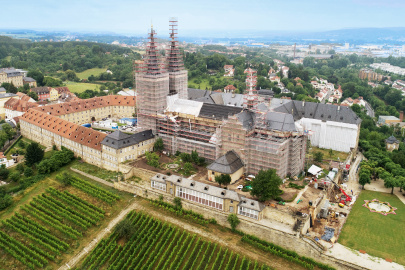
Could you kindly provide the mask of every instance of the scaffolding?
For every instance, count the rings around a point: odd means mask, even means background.
[[[258,97],[256,88],[257,78],[257,71],[250,68],[247,68],[244,73],[247,73],[246,84],[247,89],[246,90],[248,93],[244,95],[244,108],[246,108],[252,110],[256,109],[256,108],[258,104]]]
[[[170,45],[167,51],[167,71],[168,69],[170,79],[169,84],[169,95],[179,94],[179,98],[184,99],[188,98],[187,86],[188,88],[188,74],[187,70],[184,70],[183,57],[179,47],[177,36],[178,32],[178,22],[177,18],[171,18],[169,22],[170,29]]]
[[[244,127],[237,117],[229,117],[222,127],[222,151],[224,153],[230,150],[235,150],[245,162],[247,173],[252,174],[256,174],[261,170],[272,169],[276,169],[279,176],[284,177],[288,174],[296,175],[303,169],[305,160],[306,139],[301,133],[285,132],[269,130],[267,126],[262,124],[262,119],[256,117],[254,126],[250,128]]]
[[[156,34],[152,26],[149,35],[149,40],[143,62],[139,62],[137,66],[136,65],[135,79],[137,94],[137,102],[138,126],[143,129],[152,129],[155,134],[156,131],[156,120],[158,115],[163,113],[167,106],[167,97],[169,94],[169,75],[162,67],[162,62],[159,54],[155,36]]]

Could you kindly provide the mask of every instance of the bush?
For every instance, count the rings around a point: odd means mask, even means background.
[[[235,231],[236,229],[236,228],[240,222],[240,221],[236,214],[233,213],[228,216],[228,219],[227,219],[230,224],[232,231]]]
[[[26,167],[24,171],[24,176],[29,177],[33,175],[33,171],[32,168],[28,167]]]
[[[13,172],[12,172],[9,177],[10,177],[10,178],[13,182],[17,182],[20,178],[20,173],[17,171]]]
[[[21,163],[20,163],[16,166],[16,170],[20,172],[21,173],[25,172],[24,171],[24,165]]]
[[[156,153],[150,152],[146,152],[146,158],[147,164],[156,168],[159,167],[160,163],[159,162],[159,157]]]
[[[25,148],[25,142],[22,140],[20,140],[18,144],[19,147],[24,148]]]
[[[3,181],[4,180],[8,179],[9,175],[9,171],[3,164],[0,168],[0,177]]]
[[[175,197],[173,201],[176,209],[178,210],[182,209],[182,203],[181,198],[177,197]]]
[[[192,160],[191,155],[187,153],[182,153],[180,154],[180,158],[181,158],[183,162],[191,162]]]

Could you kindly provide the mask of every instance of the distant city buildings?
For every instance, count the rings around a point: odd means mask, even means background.
[[[376,69],[380,69],[384,71],[400,75],[405,75],[405,68],[397,67],[399,66],[394,66],[388,63],[374,63],[370,65],[371,68]]]

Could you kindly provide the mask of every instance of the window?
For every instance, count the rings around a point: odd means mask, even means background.
[[[151,181],[151,187],[157,189],[161,190],[166,191],[166,184],[155,181]]]
[[[258,216],[259,212],[255,210],[240,206],[239,208],[239,212],[238,214],[252,218],[257,219],[258,219]]]

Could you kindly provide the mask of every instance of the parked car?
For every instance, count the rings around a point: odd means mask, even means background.
[[[237,189],[241,190],[243,187],[243,185],[239,185],[238,184]]]

